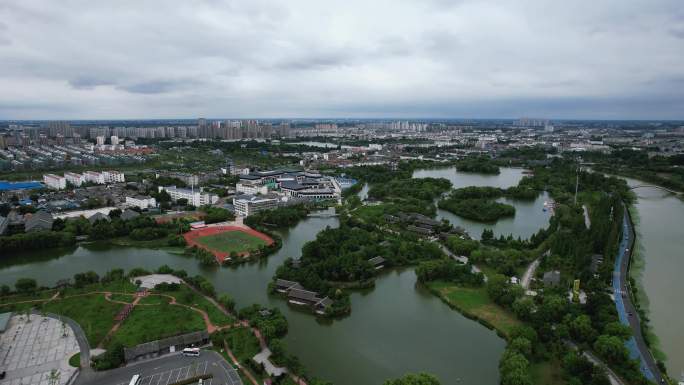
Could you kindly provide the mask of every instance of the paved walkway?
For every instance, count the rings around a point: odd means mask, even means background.
[[[435,242],[445,254],[455,260],[464,264],[468,264],[469,261],[468,257],[462,256],[458,256],[452,253],[447,247],[442,244],[438,242]],[[481,269],[475,265],[471,265],[471,272],[474,273],[482,273]],[[488,279],[486,275],[483,274],[484,280],[486,283]]]
[[[7,372],[1,384],[12,385],[28,384],[45,385],[49,383],[50,374],[54,370],[60,375],[57,384],[66,384],[76,373],[78,369],[70,366],[68,361],[71,356],[79,352],[80,342],[77,338],[77,333],[72,330],[66,320],[64,324],[58,319],[50,316],[31,314],[28,319],[26,315],[16,315],[11,318],[9,328],[0,338],[0,369]]]
[[[522,287],[526,290],[528,290],[531,282],[532,277],[533,277],[540,263],[540,259],[538,258],[531,263],[526,270],[520,282]]]
[[[253,384],[254,385],[259,385],[259,383],[252,374],[252,373],[241,365],[228,346],[226,341],[224,339],[224,348],[236,367],[239,367],[242,372]]]
[[[587,351],[583,351],[582,355],[595,365],[596,365],[606,370],[606,373],[611,384],[612,385],[626,385],[619,376],[608,367],[601,359],[597,357],[592,353]],[[577,351],[578,347],[575,343],[569,341],[564,342],[573,349]]]

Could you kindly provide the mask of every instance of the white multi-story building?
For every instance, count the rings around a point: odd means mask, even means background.
[[[125,182],[125,177],[123,173],[118,171],[103,171],[102,173],[105,183],[110,183]]]
[[[67,182],[76,187],[80,187],[85,181],[85,179],[83,175],[78,173],[66,172],[64,176]]]
[[[154,197],[138,195],[133,197],[128,195],[126,198],[126,205],[133,206],[137,207],[141,209],[145,209],[153,207],[156,207],[156,200]]]
[[[83,176],[85,180],[85,182],[90,182],[96,184],[104,184],[105,182],[104,176],[102,173],[98,172],[91,171],[87,171],[83,173]]]
[[[262,196],[254,196],[244,195],[233,198],[233,204],[235,208],[235,213],[237,216],[246,217],[259,211],[277,208],[278,199],[276,197]]]
[[[244,182],[242,183],[236,183],[236,192],[249,195],[255,195],[260,194],[264,195],[268,193],[268,186],[255,183]]]
[[[64,177],[52,174],[47,174],[43,175],[43,181],[46,186],[51,189],[61,190],[66,188],[66,180]]]
[[[190,204],[197,207],[209,204],[213,204],[217,202],[219,198],[217,195],[203,192],[202,190],[196,191],[189,189],[182,188],[178,188],[175,186],[159,186],[158,189],[159,192],[166,191],[170,196],[173,201],[177,201],[179,199],[186,199],[188,202]]]

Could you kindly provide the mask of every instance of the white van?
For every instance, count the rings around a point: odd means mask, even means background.
[[[196,357],[200,355],[200,349],[198,348],[184,348],[182,352],[183,355],[185,356]]]

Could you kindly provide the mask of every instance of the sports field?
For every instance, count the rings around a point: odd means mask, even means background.
[[[197,243],[204,245],[209,248],[229,253],[234,252],[238,253],[257,249],[259,246],[268,244],[267,242],[255,236],[239,231],[231,231],[217,234],[198,237],[196,240]]]
[[[215,227],[209,227],[188,232],[184,236],[189,245],[200,247],[213,253],[219,262],[223,262],[223,260],[233,252],[239,255],[244,256],[264,245],[271,245],[274,241],[266,235],[249,228],[238,227],[234,226],[217,226]]]

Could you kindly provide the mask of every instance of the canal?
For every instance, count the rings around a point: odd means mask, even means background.
[[[665,354],[668,372],[671,377],[678,379],[684,374],[684,337],[681,326],[684,319],[684,302],[681,297],[684,292],[684,281],[681,276],[684,271],[684,259],[682,252],[684,245],[684,202],[673,195],[653,187],[642,187],[634,190],[638,199],[633,209],[637,238],[638,256],[631,272],[643,288],[640,301],[646,307],[653,331],[659,339],[658,349]],[[624,177],[630,186],[644,185],[644,182]]]

